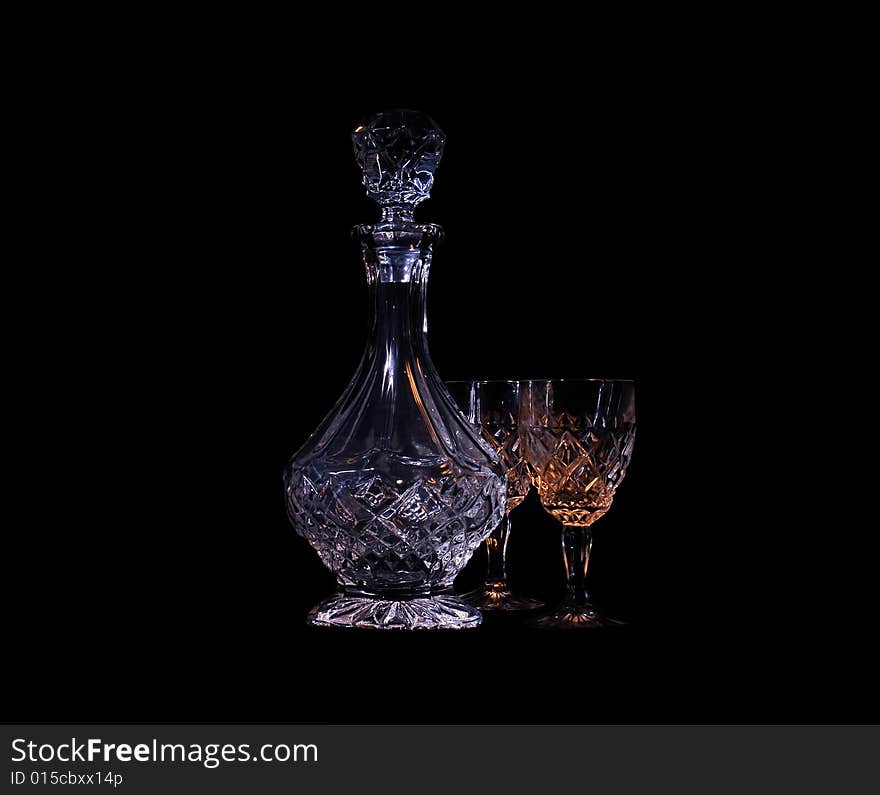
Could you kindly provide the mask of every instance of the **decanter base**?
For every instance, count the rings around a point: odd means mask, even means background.
[[[313,626],[380,629],[421,630],[465,629],[478,627],[482,619],[478,610],[466,604],[457,597],[447,594],[396,600],[346,594],[338,594],[312,608],[307,620]]]
[[[536,610],[545,606],[542,601],[517,594],[510,589],[504,581],[496,583],[485,583],[480,587],[461,595],[461,599],[468,604],[477,608],[482,611],[495,611],[508,612]]]

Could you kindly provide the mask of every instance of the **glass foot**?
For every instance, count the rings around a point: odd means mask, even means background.
[[[503,582],[497,583],[486,583],[478,588],[461,595],[461,599],[468,604],[473,606],[482,611],[525,611],[538,609],[545,606],[542,601],[519,595],[513,592],[507,584]]]
[[[540,616],[529,622],[529,626],[541,629],[556,629],[563,630],[591,628],[613,626],[623,626],[624,622],[605,616],[599,612],[590,604],[576,604],[564,603],[552,612],[546,615]]]
[[[373,597],[338,594],[314,607],[307,617],[308,623],[318,626],[382,629],[423,630],[476,628],[482,621],[479,611],[452,595],[440,595],[402,600],[389,600]]]

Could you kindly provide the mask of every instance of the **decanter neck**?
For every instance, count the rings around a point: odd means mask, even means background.
[[[355,228],[354,233],[360,240],[370,291],[370,307],[369,322],[371,355],[385,361],[385,366],[394,369],[396,362],[419,359],[426,365],[431,362],[427,347],[426,289],[432,256],[432,244],[443,234],[439,226],[398,222],[394,224],[381,222],[375,225],[364,225]]]
[[[369,283],[406,283],[420,281],[427,278],[427,272],[431,260],[433,243],[442,238],[442,228],[434,224],[420,224],[404,221],[399,214],[394,221],[382,220],[379,224],[355,226],[351,233],[361,242],[363,258]],[[391,206],[383,208],[383,213],[387,210],[395,210]]]
[[[393,361],[410,358],[415,355],[419,346],[422,328],[419,315],[425,310],[417,294],[420,288],[418,283],[387,282],[373,281],[370,286],[371,296],[369,318],[370,340],[368,344],[379,358]]]
[[[408,349],[422,344],[427,333],[426,292],[430,261],[430,250],[424,252],[416,251],[385,252],[365,251],[364,257],[370,293],[369,327],[373,340],[386,350],[392,347]]]
[[[395,246],[370,248],[364,248],[364,263],[366,268],[368,281],[380,284],[391,283],[407,283],[420,281],[426,258],[430,258],[430,247],[426,252],[419,248],[406,248]]]

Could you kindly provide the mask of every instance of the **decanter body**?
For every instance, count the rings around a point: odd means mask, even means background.
[[[476,627],[480,613],[451,595],[452,580],[505,513],[506,476],[502,463],[457,408],[431,363],[427,345],[426,290],[433,245],[442,232],[438,226],[413,222],[413,207],[428,196],[444,141],[442,132],[425,115],[401,111],[379,114],[354,132],[355,149],[368,192],[382,206],[382,221],[354,228],[360,241],[370,290],[368,344],[354,378],[334,409],[291,460],[285,473],[288,509],[295,528],[314,547],[324,564],[336,575],[341,592],[312,610],[309,621],[321,625],[416,629]]]

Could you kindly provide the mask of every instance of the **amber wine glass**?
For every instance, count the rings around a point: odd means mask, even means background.
[[[511,611],[534,610],[543,606],[543,602],[520,594],[511,589],[507,576],[507,552],[511,531],[510,513],[523,502],[531,487],[531,479],[523,455],[519,429],[520,405],[520,381],[485,380],[481,381],[447,381],[447,386],[464,414],[479,430],[492,449],[498,453],[507,470],[507,498],[505,516],[485,542],[488,561],[486,578],[481,586],[462,595],[462,600],[482,611]]]
[[[593,606],[585,585],[592,543],[592,525],[610,509],[617,488],[624,478],[631,459],[636,429],[634,383],[624,380],[573,380],[524,381],[521,386],[521,433],[524,455],[543,508],[562,524],[562,548],[567,580],[564,601],[550,614],[536,619],[533,625],[545,628],[564,629],[601,626],[620,623],[604,616]]]

